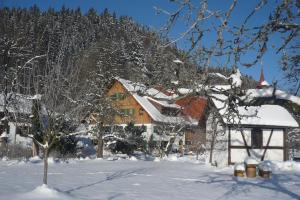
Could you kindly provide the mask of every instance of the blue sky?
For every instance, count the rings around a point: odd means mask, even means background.
[[[141,24],[146,25],[152,28],[160,28],[166,21],[166,16],[162,15],[157,15],[154,8],[156,6],[170,11],[176,7],[167,0],[0,0],[0,6],[19,7],[29,7],[35,4],[43,10],[47,10],[50,6],[56,9],[60,9],[64,5],[69,8],[75,8],[80,7],[82,12],[86,12],[89,8],[93,8],[100,12],[101,12],[106,8],[108,8],[110,12],[115,12],[118,16],[125,15],[130,16],[137,22]],[[270,84],[274,80],[278,80],[280,86],[285,87],[285,81],[282,80],[282,74],[279,68],[279,59],[280,55],[275,54],[275,51],[271,47],[262,60],[262,64],[265,72],[265,77]],[[256,4],[257,0],[252,0],[240,1],[236,10],[232,15],[232,23],[241,23],[241,21],[251,10]],[[258,13],[259,14],[250,21],[251,26],[257,23],[261,23],[268,16],[274,5],[271,4]],[[210,0],[209,3],[209,8],[222,10],[227,9],[232,1]],[[244,67],[240,66],[242,73],[250,75],[257,80],[259,80],[261,64],[248,69]],[[179,22],[174,28],[170,36],[171,37],[176,37],[185,30],[185,25]],[[183,40],[178,42],[178,47],[182,48],[186,48],[186,42]],[[270,39],[274,44],[278,43],[279,37],[275,37]]]

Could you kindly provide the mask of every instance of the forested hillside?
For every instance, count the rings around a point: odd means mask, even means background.
[[[104,88],[111,83],[113,77],[117,76],[135,81],[143,82],[149,85],[161,84],[171,88],[171,81],[179,80],[179,86],[188,87],[193,84],[195,79],[199,78],[198,74],[206,73],[189,58],[185,53],[174,46],[164,46],[165,41],[156,33],[148,28],[133,22],[131,18],[125,16],[117,18],[115,13],[111,14],[107,9],[99,14],[93,9],[84,14],[79,9],[72,10],[62,7],[60,11],[49,9],[43,12],[35,6],[29,9],[11,8],[0,8],[0,46],[1,52],[0,65],[0,91],[13,92],[31,95],[41,93],[47,100],[47,106],[62,113],[66,106],[72,106],[69,102],[92,105],[92,97],[85,98],[89,93],[99,97],[103,96]],[[224,80],[218,80],[218,76],[202,81],[211,84],[225,84]],[[231,71],[227,69],[213,68],[210,72],[220,72],[226,75]],[[254,86],[255,82],[247,78],[246,87]],[[176,58],[182,60],[184,64],[173,62]]]

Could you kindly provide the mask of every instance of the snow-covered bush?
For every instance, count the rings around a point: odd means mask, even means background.
[[[120,152],[126,154],[131,154],[136,150],[144,152],[146,151],[146,142],[142,134],[145,130],[145,126],[134,126],[134,124],[133,123],[129,123],[124,129],[124,131],[117,134],[118,135],[113,135],[109,138],[107,143],[109,144],[108,147],[113,153],[117,153]]]
[[[77,150],[76,146],[78,141],[76,137],[74,136],[66,136],[68,137],[63,137],[59,139],[54,147],[53,152],[55,152],[54,154],[58,155],[55,157],[75,157]]]

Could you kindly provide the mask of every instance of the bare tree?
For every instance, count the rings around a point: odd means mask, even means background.
[[[233,0],[225,3],[228,7],[223,10],[211,10],[210,1],[202,0],[198,2],[181,0],[171,2],[176,8],[170,11],[162,8],[156,8],[157,12],[167,16],[168,18],[166,25],[162,28],[162,32],[167,38],[173,27],[183,22],[186,28],[177,38],[167,41],[163,48],[174,45],[180,40],[184,40],[189,44],[188,57],[192,58],[200,66],[202,74],[198,74],[196,80],[194,74],[188,75],[177,81],[183,83],[184,79],[193,80],[194,84],[188,85],[191,94],[207,96],[211,101],[214,97],[212,93],[222,94],[226,96],[226,100],[220,98],[227,110],[226,116],[218,116],[218,110],[214,111],[213,119],[214,127],[216,127],[221,123],[218,118],[234,119],[234,125],[240,130],[240,122],[241,116],[237,109],[240,104],[248,105],[245,100],[240,98],[243,94],[242,85],[243,81],[236,79],[238,67],[243,66],[248,68],[252,67],[261,61],[268,50],[274,48],[276,53],[283,59],[279,60],[288,80],[294,84],[293,89],[297,95],[299,91],[299,56],[297,52],[299,48],[299,38],[298,34],[300,29],[298,12],[300,4],[297,0],[283,1],[275,3],[263,0],[259,1],[252,9],[250,13],[245,15],[240,24],[235,22],[232,15],[243,12],[239,7],[242,2],[237,0]],[[209,79],[213,78],[209,76],[208,68],[213,67],[231,68],[233,71],[232,75],[228,77],[222,75],[224,79],[230,81],[231,89],[219,91],[211,90],[211,86],[209,86]],[[265,11],[267,6],[271,6],[273,10],[267,12],[264,20],[261,20],[254,25],[250,25],[250,20],[255,19],[260,11]],[[216,129],[211,131],[210,145],[211,155],[216,144],[216,139],[219,131]],[[279,36],[282,38],[273,44],[271,39]]]
[[[197,63],[207,71],[208,67],[217,66],[217,67],[236,68],[239,66],[251,67],[260,62],[267,51],[274,48],[280,59],[281,65],[287,79],[293,83],[293,87],[295,94],[299,94],[299,53],[297,53],[299,49],[299,31],[300,29],[298,12],[300,5],[297,0],[280,1],[275,3],[263,0],[258,1],[249,14],[238,15],[245,18],[241,22],[236,24],[231,15],[243,12],[239,6],[243,1],[234,0],[229,3],[224,1],[224,6],[229,6],[223,10],[210,10],[210,1],[202,0],[197,3],[189,0],[179,0],[171,2],[176,9],[170,11],[160,8],[156,8],[157,12],[161,13],[168,16],[168,20],[162,31],[167,37],[172,29],[172,28],[183,21],[186,26],[186,30],[177,38],[167,42],[166,47],[174,44],[180,40],[186,40],[190,45],[189,53],[191,58],[195,58]],[[258,12],[265,12],[265,18],[258,21],[255,25],[251,25],[250,21],[258,16]],[[275,44],[271,38],[281,37]],[[272,7],[271,11],[266,11],[266,7]],[[250,57],[252,61],[245,61]],[[208,37],[210,42],[207,44]]]

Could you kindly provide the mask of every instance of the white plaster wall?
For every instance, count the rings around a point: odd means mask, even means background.
[[[235,162],[233,163],[240,162],[244,162],[245,158],[248,156],[247,153],[246,149],[231,149],[231,162]]]
[[[212,162],[213,164],[216,163],[218,167],[224,167],[228,165],[228,151],[226,150],[221,151],[217,150],[214,150]]]
[[[216,163],[218,167],[219,166],[221,167],[229,165],[228,164],[228,130],[227,130],[219,123],[217,124],[219,124],[217,128],[218,134],[213,152],[212,159],[212,163],[214,164]],[[212,119],[213,115],[211,113],[208,117],[206,125],[206,145],[208,157],[207,158],[207,162],[209,161],[210,147],[211,140],[212,136],[211,134],[214,127],[212,127]]]
[[[231,162],[244,162],[244,160],[248,157],[247,150],[245,149],[231,149]],[[260,160],[263,154],[264,149],[250,149],[251,158],[252,157],[253,157],[257,159],[258,160]],[[269,158],[270,159],[272,156]]]
[[[280,149],[273,149],[271,150],[267,150],[265,158],[265,160],[283,161],[284,159],[284,151]]]
[[[284,157],[284,151],[281,149],[269,149],[266,151],[265,160],[283,161]],[[272,138],[271,138],[269,146],[276,146],[283,147],[284,132],[280,129],[274,129],[273,132]],[[245,149],[231,149],[231,162],[243,162],[246,157],[248,157],[247,150]],[[239,131],[235,130],[231,130],[231,145],[242,146],[244,146],[244,144],[241,133]],[[250,149],[251,156],[256,157],[259,161],[263,155],[264,149]],[[263,145],[266,146],[269,137],[271,132],[271,129],[263,129]],[[248,129],[244,129],[245,138],[249,147],[251,144],[251,129],[247,128]]]
[[[15,144],[19,144],[27,146],[31,146],[32,144],[32,139],[24,137],[19,136],[21,135],[16,134],[16,124],[12,122],[9,122],[9,143]]]
[[[8,134],[9,138],[9,142],[12,143],[16,143],[16,127],[14,123],[10,122],[9,122],[8,126],[9,124],[9,136]]]
[[[238,146],[245,146],[244,143],[242,136],[242,133],[241,132],[234,129],[232,129],[231,131],[230,129],[231,145]],[[245,139],[249,147],[251,144],[251,129],[247,128],[246,127],[243,131],[245,136]]]
[[[216,163],[218,167],[223,167],[228,165],[228,130],[219,135],[215,144],[215,146],[213,150],[212,163],[214,164]],[[210,152],[210,140],[207,141],[208,155]],[[222,126],[221,128],[220,126],[220,131],[223,130]],[[209,160],[209,157],[208,158]]]
[[[274,129],[273,132],[270,142],[269,146],[281,146],[282,148],[283,144],[284,136],[284,131],[281,129]],[[271,133],[271,129],[264,129],[263,132],[263,145],[266,146],[267,144],[267,142]]]

